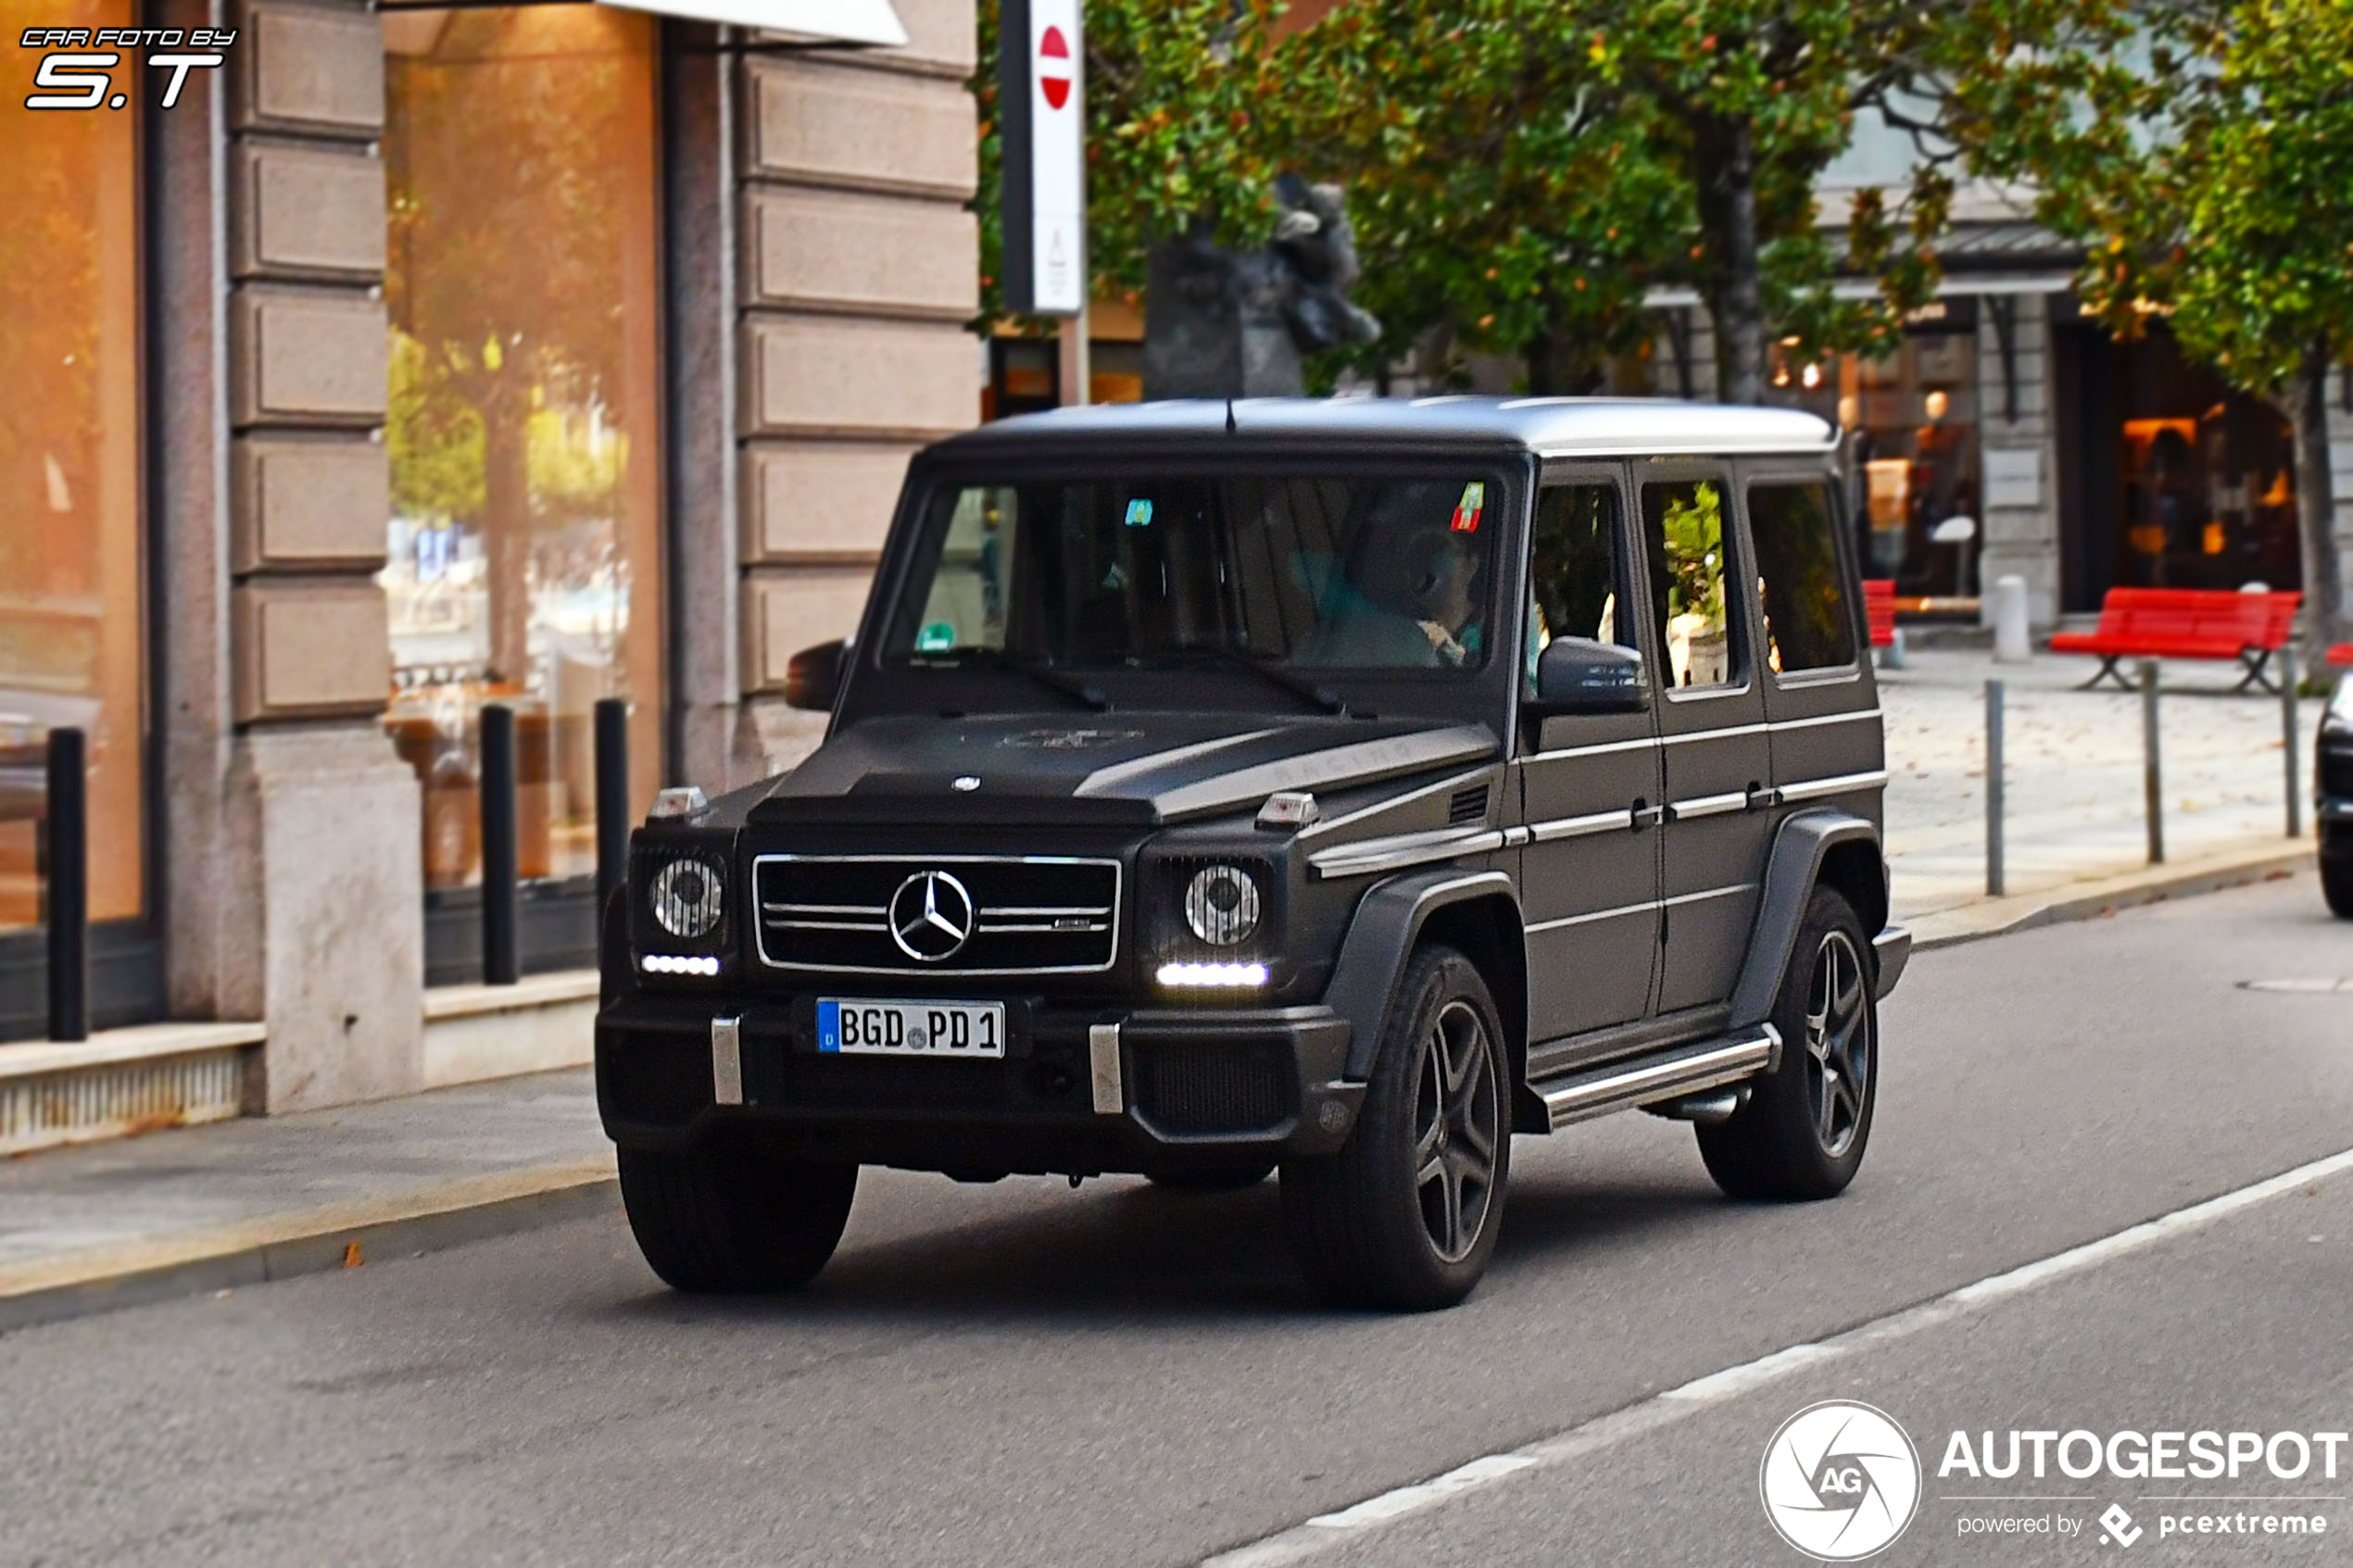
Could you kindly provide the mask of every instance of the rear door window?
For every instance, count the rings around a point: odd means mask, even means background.
[[[1730,568],[1725,485],[1713,478],[1646,482],[1642,488],[1642,522],[1658,646],[1665,650],[1667,684],[1675,689],[1711,687],[1733,683],[1742,677],[1727,596],[1727,582],[1737,582]]]
[[[1836,552],[1836,514],[1828,483],[1817,481],[1756,483],[1747,490],[1750,529],[1755,544],[1765,619],[1766,663],[1775,672],[1786,674],[1853,665],[1856,657],[1853,609]]]

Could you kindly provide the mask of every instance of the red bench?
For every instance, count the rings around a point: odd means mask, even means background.
[[[1869,645],[1874,648],[1893,646],[1895,635],[1895,583],[1888,579],[1863,579],[1862,583],[1864,603],[1867,614]]]
[[[2238,660],[2246,670],[2236,690],[2256,683],[2268,691],[2278,690],[2266,671],[2271,656],[2286,644],[2301,596],[2297,593],[2118,587],[2106,594],[2097,628],[2090,633],[2058,633],[2050,640],[2051,651],[2089,653],[2102,659],[2102,668],[2084,684],[2087,689],[2111,674],[2129,688],[2117,661],[2129,656]]]

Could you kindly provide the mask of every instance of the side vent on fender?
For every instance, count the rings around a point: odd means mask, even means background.
[[[1451,828],[1478,825],[1485,821],[1488,809],[1489,785],[1482,784],[1454,791],[1450,799],[1448,824]]]

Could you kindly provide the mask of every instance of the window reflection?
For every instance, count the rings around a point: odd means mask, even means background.
[[[37,922],[43,904],[37,824],[44,806],[44,750],[50,727],[79,726],[89,734],[90,913],[98,920],[137,916],[142,907],[144,837],[141,772],[142,712],[134,189],[136,111],[24,113],[19,108],[43,52],[13,47],[26,27],[123,27],[135,20],[130,0],[0,0],[0,33],[8,43],[0,85],[10,126],[0,150],[0,930]]]
[[[386,433],[393,495],[386,570],[397,694],[387,722],[425,790],[424,853],[427,885],[450,886],[478,878],[478,712],[485,699],[512,703],[518,714],[522,873],[530,878],[583,874],[594,870],[592,704],[607,695],[632,700],[632,792],[641,809],[657,784],[661,608],[659,596],[653,27],[648,19],[585,5],[406,13],[385,16],[391,384]]]

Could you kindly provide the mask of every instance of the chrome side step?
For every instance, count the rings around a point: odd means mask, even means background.
[[[1736,1035],[1677,1048],[1669,1052],[1594,1069],[1532,1085],[1546,1107],[1553,1130],[1584,1120],[1729,1085],[1770,1068],[1781,1046],[1778,1031],[1768,1022]]]

